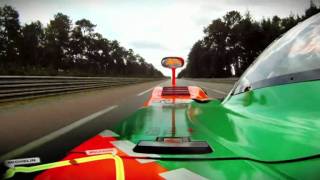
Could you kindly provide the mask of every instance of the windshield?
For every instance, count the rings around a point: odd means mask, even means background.
[[[289,83],[293,81],[295,82],[311,80],[317,77],[313,76],[319,74],[320,64],[320,14],[318,14],[301,24],[292,29],[273,43],[262,53],[245,73],[239,81],[240,82],[235,90],[235,94],[243,92],[248,88],[254,89],[269,86]],[[298,79],[293,77],[299,75]]]

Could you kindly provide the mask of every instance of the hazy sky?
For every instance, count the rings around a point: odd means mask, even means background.
[[[303,14],[305,9],[309,7],[310,0],[88,0],[86,1],[66,0],[0,0],[0,5],[8,4],[16,8],[20,14],[20,20],[22,24],[36,20],[40,20],[45,26],[56,12],[61,12],[69,16],[73,22],[82,18],[88,19],[97,25],[96,31],[104,35],[107,39],[114,40],[118,40],[120,44],[128,49],[131,48],[164,73],[169,76],[170,71],[161,67],[160,62],[161,58],[165,56],[180,56],[186,59],[189,51],[193,44],[203,36],[203,30],[211,21],[224,15],[227,11],[236,10],[244,14],[248,9],[257,21],[263,17],[269,17],[276,15],[283,17],[293,14]]]

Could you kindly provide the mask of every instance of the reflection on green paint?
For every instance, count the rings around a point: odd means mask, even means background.
[[[189,125],[188,119],[185,113],[186,111],[187,105],[183,105],[171,106],[165,105],[167,106],[152,106],[148,108],[143,108],[139,110],[127,119],[117,126],[115,131],[120,134],[122,139],[128,139],[135,143],[136,143],[140,140],[154,140],[158,137],[186,137],[190,136],[188,129]]]

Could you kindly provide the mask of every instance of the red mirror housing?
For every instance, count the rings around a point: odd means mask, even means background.
[[[179,57],[167,57],[163,58],[161,62],[162,66],[166,67],[167,68],[178,68],[183,66],[184,65],[184,61],[183,58]]]
[[[184,62],[183,58],[179,57],[166,57],[164,58],[163,58],[161,62],[162,66],[168,68],[172,69],[172,86],[176,86],[176,82],[175,73],[176,68],[178,68],[183,67],[184,63]]]

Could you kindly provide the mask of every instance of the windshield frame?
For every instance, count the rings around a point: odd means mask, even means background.
[[[302,82],[318,80],[320,80],[320,69],[313,69],[315,70],[303,71],[305,72],[300,72],[289,74],[279,76],[268,79],[263,80],[252,83],[251,86],[252,89],[258,89],[264,87],[268,87],[272,86],[288,84]]]
[[[307,24],[313,21],[317,18],[320,18],[320,13],[318,13],[303,22],[300,23],[291,29],[287,32],[281,35],[277,38],[265,48],[265,49],[252,63],[246,70],[243,74],[235,84],[230,94],[235,95],[243,93],[252,90],[268,87],[288,84],[302,82],[320,80],[320,68],[312,69],[305,71],[296,72],[273,77],[256,81],[254,82],[251,81],[246,78],[251,69],[254,68],[259,61],[261,56],[263,56],[265,53],[267,51],[280,41],[283,36],[288,36],[288,34],[292,33],[296,29],[297,29],[305,23]]]

